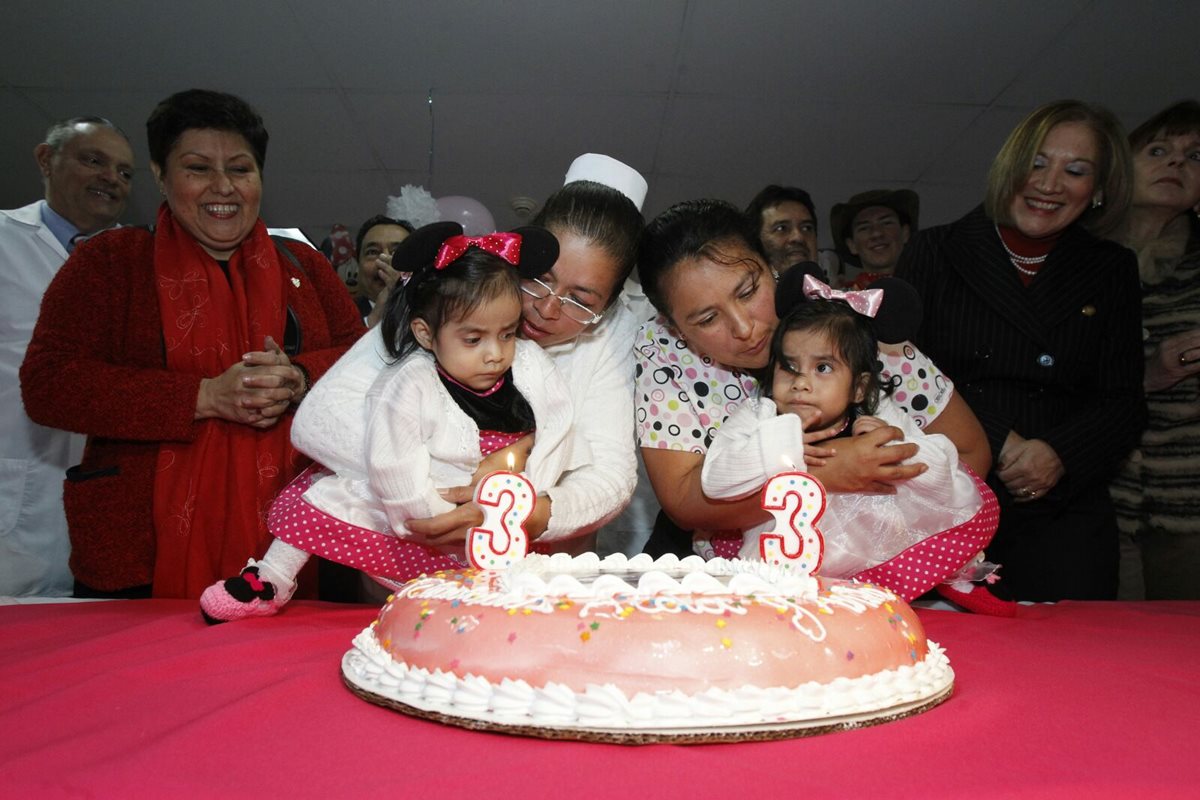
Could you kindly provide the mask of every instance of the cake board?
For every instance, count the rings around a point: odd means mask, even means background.
[[[431,702],[419,707],[397,700],[379,692],[382,688],[368,678],[358,678],[355,660],[363,657],[353,648],[344,655],[341,671],[343,682],[355,695],[366,701],[413,717],[471,730],[547,739],[630,745],[659,744],[704,744],[767,741],[814,736],[886,723],[924,712],[946,701],[953,694],[953,681],[935,695],[877,710],[815,719],[722,727],[652,728],[628,728],[616,729],[567,726],[513,724],[487,712],[474,714],[455,709],[455,713],[449,713],[450,706]]]

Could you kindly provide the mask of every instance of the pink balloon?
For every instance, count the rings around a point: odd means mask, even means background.
[[[466,196],[447,196],[436,199],[436,203],[443,221],[451,221],[460,223],[463,227],[466,235],[476,236],[495,232],[495,223],[491,214],[483,204],[477,200]]]

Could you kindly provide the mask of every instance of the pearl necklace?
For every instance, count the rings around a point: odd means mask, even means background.
[[[1018,272],[1029,277],[1035,276],[1039,273],[1037,269],[1028,269],[1027,266],[1040,265],[1046,261],[1048,253],[1037,257],[1022,256],[1012,251],[1004,241],[997,225],[994,225],[997,235],[1001,242],[1003,248]]]

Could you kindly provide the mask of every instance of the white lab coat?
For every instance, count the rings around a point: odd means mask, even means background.
[[[73,581],[68,565],[70,549],[62,498],[62,485],[67,468],[80,461],[85,437],[33,424],[26,415],[21,401],[18,372],[33,332],[44,291],[69,255],[41,219],[43,200],[15,210],[0,210],[0,596],[66,596],[72,593]]]

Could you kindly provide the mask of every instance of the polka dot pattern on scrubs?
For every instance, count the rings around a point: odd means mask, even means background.
[[[706,356],[694,353],[674,332],[662,316],[644,324],[639,332],[635,347],[636,369],[636,428],[639,447],[669,449],[705,454],[725,418],[749,398],[758,395],[758,382],[749,374],[728,370]],[[953,383],[919,350],[911,344],[905,344],[893,350],[879,352],[883,384],[893,386],[892,398],[923,430],[943,410],[953,394]]]

